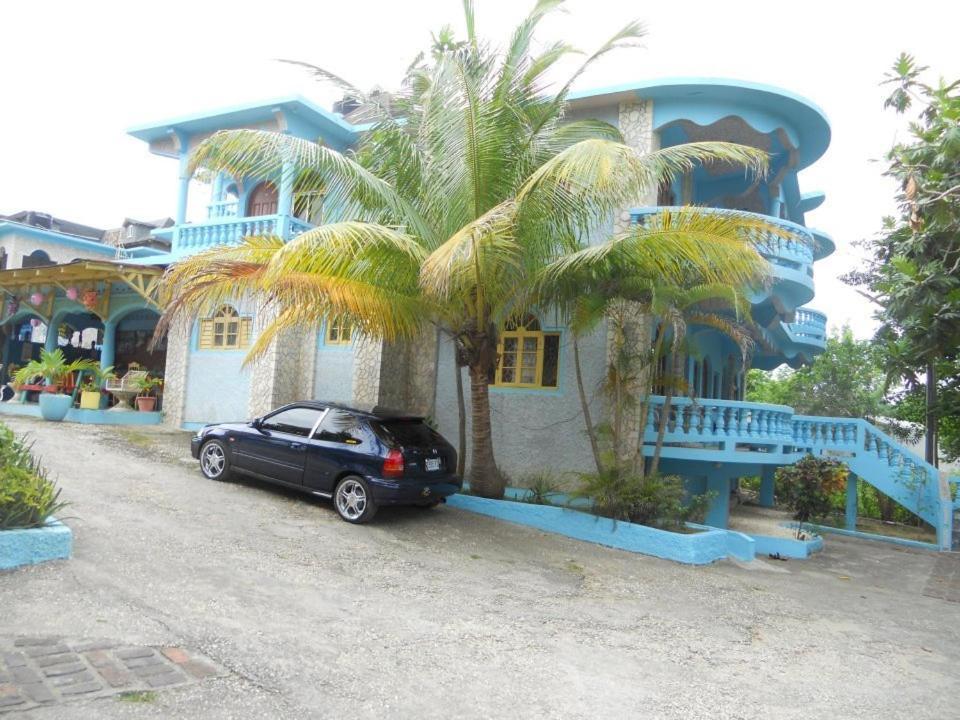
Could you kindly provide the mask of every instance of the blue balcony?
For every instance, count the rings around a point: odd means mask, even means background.
[[[784,329],[790,342],[796,345],[801,345],[823,350],[826,345],[827,333],[826,326],[827,318],[823,313],[809,308],[800,308],[796,310],[794,322],[788,323],[782,323]]]
[[[236,216],[237,202],[216,202],[209,205],[208,220],[197,223],[186,223],[154,232],[154,235],[168,239],[171,243],[171,254],[175,256],[187,255],[218,246],[238,244],[243,238],[251,236],[274,236],[289,240],[314,226],[290,215],[281,214],[241,217]]]

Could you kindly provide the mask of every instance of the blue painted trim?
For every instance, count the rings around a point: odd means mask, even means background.
[[[119,412],[108,410],[96,410],[72,408],[68,412],[64,421],[82,424],[109,425],[153,425],[162,423],[162,412],[143,412],[137,411]],[[32,403],[8,402],[0,404],[0,415],[9,415],[41,418],[40,405]]]
[[[179,426],[183,430],[192,431],[196,431],[206,426],[209,423],[197,422],[184,422]]]
[[[881,535],[852,530],[849,530],[828,526],[809,523],[804,523],[804,528],[812,528],[818,532],[834,534],[866,540],[882,542],[913,548],[938,552],[942,549],[936,544],[902,538]],[[793,523],[785,525],[788,527],[797,527]]]
[[[584,541],[688,564],[703,565],[732,556],[752,559],[752,541],[742,534],[711,528],[692,534],[676,533],[627,522],[618,522],[570,509],[503,500],[493,500],[458,494],[447,498],[447,504],[457,508]]]
[[[808,559],[812,554],[822,551],[824,544],[823,538],[817,535],[809,540],[803,540],[781,537],[749,534],[754,540],[757,555],[762,557],[774,554],[793,559]]]
[[[37,564],[51,560],[68,559],[72,556],[72,530],[54,517],[49,517],[45,527],[39,528],[6,530],[0,531],[0,570],[7,570],[18,567]]]
[[[338,344],[327,344],[326,339],[327,321],[324,319],[318,332],[317,347],[318,350],[337,352],[352,352],[355,348],[357,332],[352,333],[350,342]]]
[[[3,219],[0,223],[0,235],[13,233],[30,236],[36,239],[107,255],[112,258],[116,252],[116,248],[105,245],[99,242],[55,231],[43,229]]]

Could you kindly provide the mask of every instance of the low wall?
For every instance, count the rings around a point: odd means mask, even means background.
[[[758,555],[776,555],[787,558],[796,559],[807,559],[813,554],[822,550],[824,545],[823,537],[815,536],[808,540],[804,540],[782,537],[758,535],[751,535],[755,542],[755,550]]]
[[[71,408],[64,421],[83,424],[124,425],[149,425],[160,424],[162,419],[162,412],[156,412],[98,410]],[[32,403],[7,402],[0,404],[0,415],[9,415],[42,418],[39,405]]]
[[[754,559],[753,544],[750,538],[740,533],[702,526],[690,526],[699,531],[691,534],[677,533],[632,523],[612,520],[565,508],[502,500],[493,500],[458,494],[446,499],[450,506],[577,539],[619,549],[695,565],[702,565],[729,557],[745,560]]]
[[[70,558],[72,553],[72,533],[69,527],[51,517],[46,526],[41,528],[6,530],[0,531],[0,570],[6,570],[22,566],[36,564],[50,560]]]

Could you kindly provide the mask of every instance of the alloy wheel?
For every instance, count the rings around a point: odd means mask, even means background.
[[[366,491],[362,484],[356,480],[346,479],[338,486],[335,500],[339,513],[345,518],[351,521],[356,521],[362,516],[367,508],[368,500]]]
[[[201,466],[204,473],[208,478],[215,479],[219,477],[223,472],[226,462],[224,451],[219,444],[210,442],[204,447],[201,456]]]

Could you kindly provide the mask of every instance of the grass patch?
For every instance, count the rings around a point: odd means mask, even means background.
[[[153,703],[157,698],[157,693],[153,691],[126,691],[116,696],[117,700],[122,702],[139,703]]]
[[[151,449],[154,445],[154,438],[148,434],[141,431],[128,428],[123,428],[118,431],[121,438],[131,445],[141,449]]]

